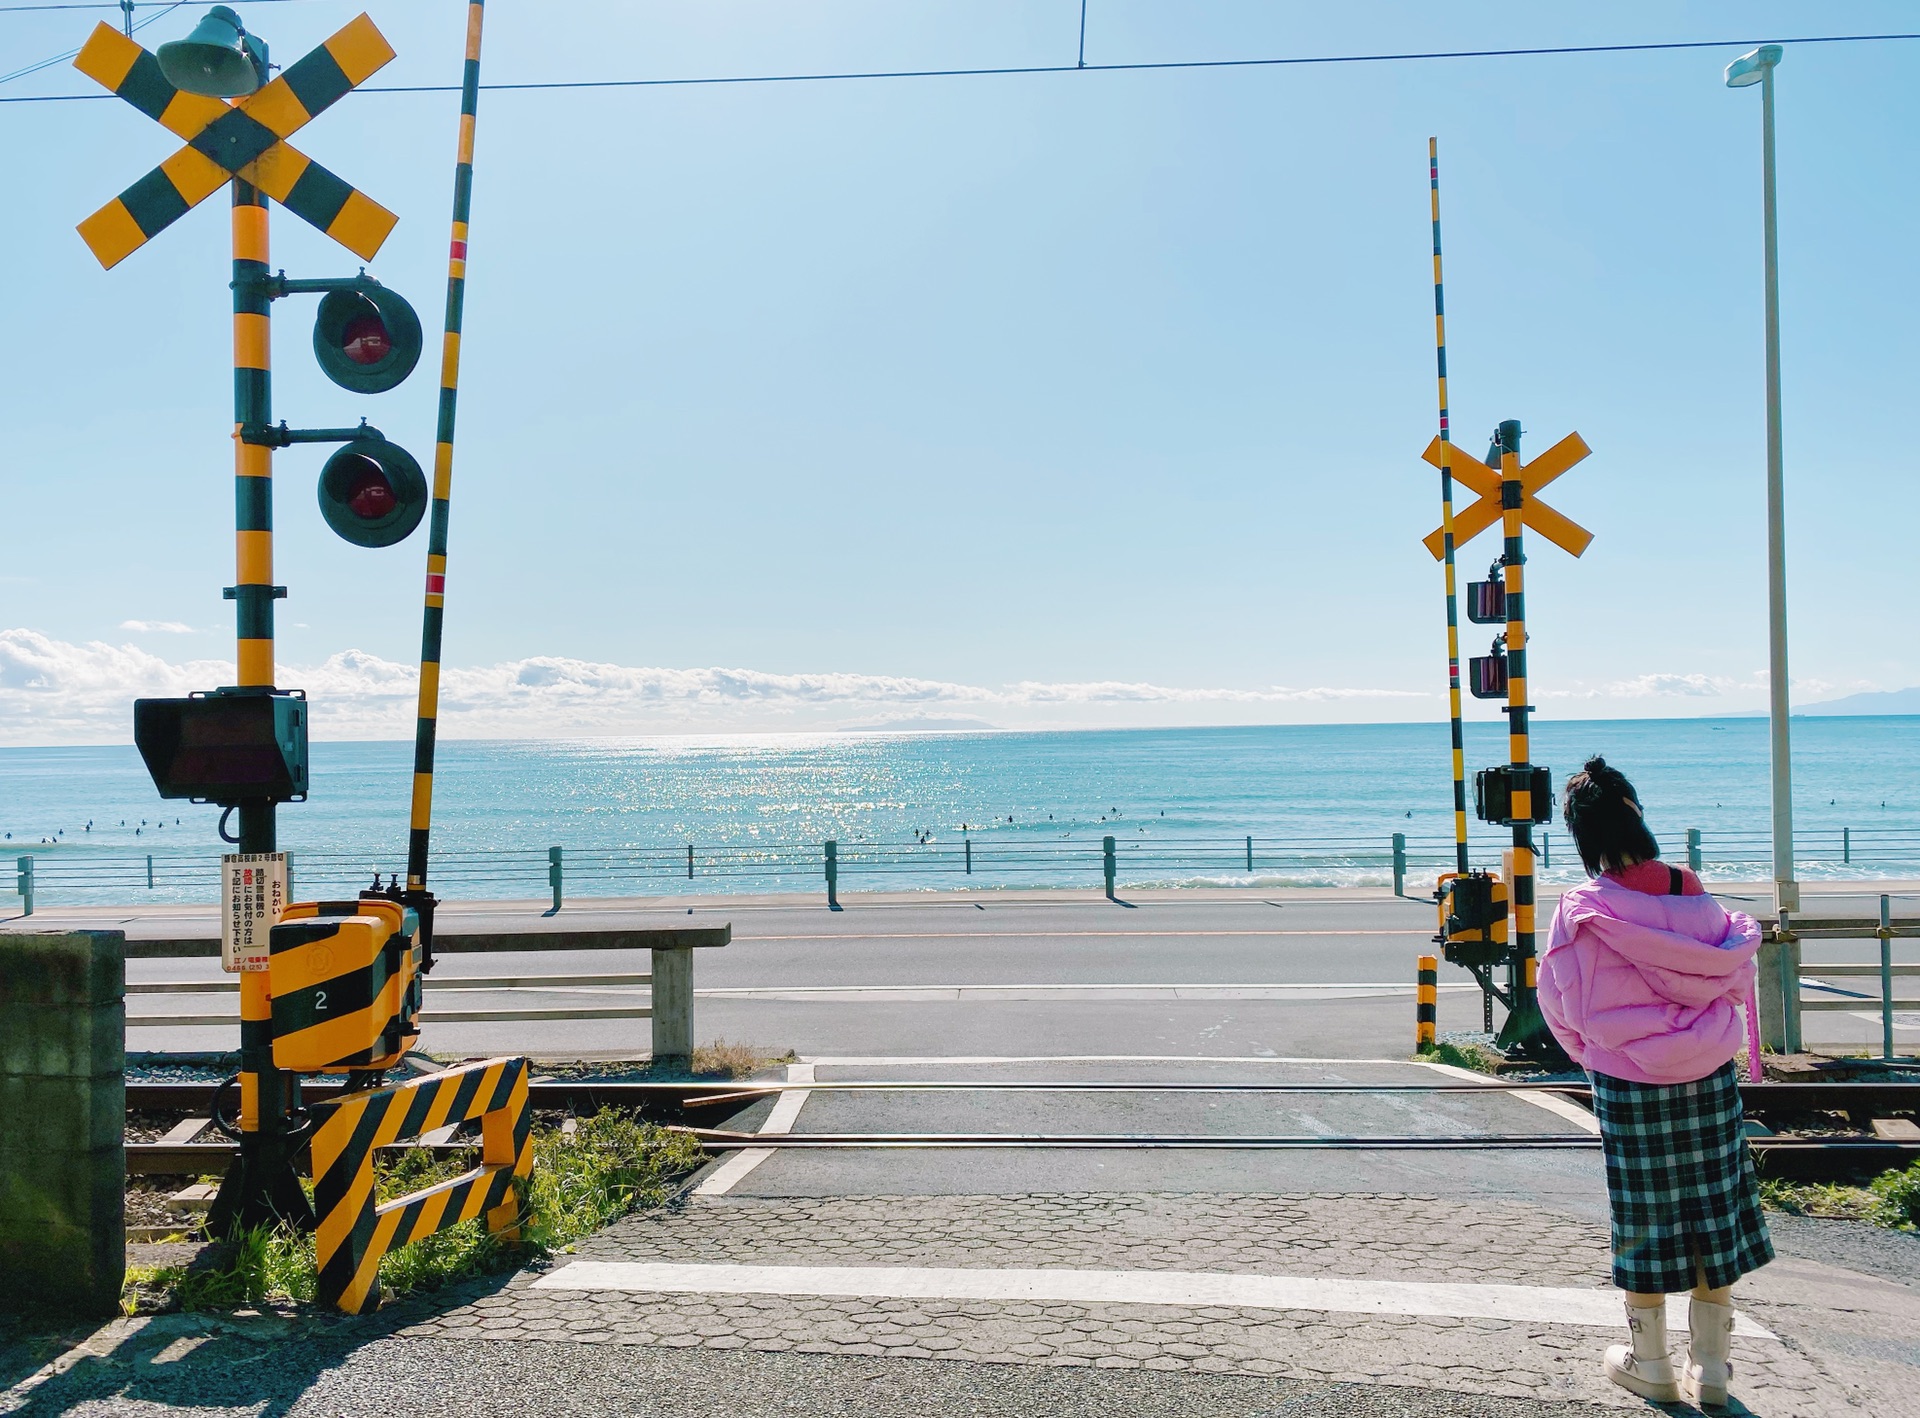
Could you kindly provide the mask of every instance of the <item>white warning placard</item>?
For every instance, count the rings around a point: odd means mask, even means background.
[[[222,968],[229,972],[264,971],[269,967],[269,931],[287,904],[289,887],[289,859],[286,853],[222,855]]]

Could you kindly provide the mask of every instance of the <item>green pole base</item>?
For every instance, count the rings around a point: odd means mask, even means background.
[[[1557,1070],[1572,1067],[1571,1060],[1547,1026],[1532,991],[1526,991],[1516,1008],[1510,1011],[1495,1041],[1497,1047],[1511,1059],[1525,1059]]]
[[[284,1143],[262,1141],[263,1145],[244,1152],[231,1163],[208,1214],[207,1233],[216,1240],[225,1240],[237,1229],[285,1226],[303,1234],[314,1232],[317,1224],[312,1206],[299,1180]]]

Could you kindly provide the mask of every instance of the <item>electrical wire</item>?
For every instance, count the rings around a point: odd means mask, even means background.
[[[5,83],[46,69],[75,57],[80,51],[76,48],[53,57],[0,76],[0,83]],[[187,2],[187,0],[172,0],[157,13],[132,25],[128,31],[129,35],[164,17]],[[117,4],[110,7],[101,6],[89,8],[111,8],[119,12],[122,8]]]
[[[544,91],[947,78],[1162,71],[1387,63],[1467,59],[1608,54],[1752,47],[1761,43],[1796,45],[1893,42],[1920,40],[1920,33],[1799,36],[1775,40],[1735,39],[1493,49],[1389,52],[1361,54],[1092,64],[1063,64],[934,69],[824,72],[788,74],[514,82],[482,84],[487,91]],[[458,84],[367,86],[358,93],[459,93]],[[114,97],[106,93],[0,97],[0,103],[95,101]]]
[[[0,5],[0,13],[103,10],[121,11],[124,7],[115,0],[80,0],[76,4],[71,0],[67,3],[48,3]],[[162,7],[175,8],[175,0],[134,0],[132,8],[139,9]],[[235,3],[256,4],[285,3],[307,3],[311,0],[235,0]]]

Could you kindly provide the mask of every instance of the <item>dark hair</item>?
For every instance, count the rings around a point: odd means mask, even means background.
[[[1586,761],[1583,770],[1567,779],[1564,792],[1564,818],[1589,876],[1597,876],[1604,870],[1658,859],[1660,847],[1644,821],[1637,793],[1626,777],[1597,756]]]

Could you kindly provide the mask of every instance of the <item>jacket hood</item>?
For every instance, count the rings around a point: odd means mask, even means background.
[[[1601,878],[1577,886],[1563,895],[1549,951],[1584,928],[1639,974],[1658,996],[1682,1006],[1704,1006],[1737,986],[1751,969],[1761,941],[1761,928],[1751,916],[1728,912],[1711,896],[1649,895]]]

